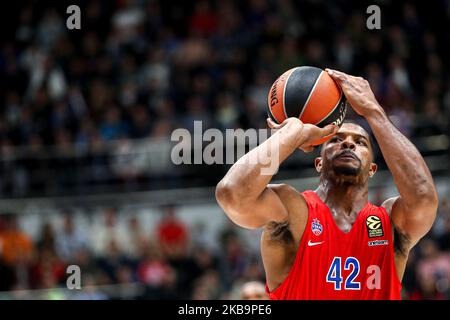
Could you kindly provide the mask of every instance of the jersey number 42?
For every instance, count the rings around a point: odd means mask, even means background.
[[[360,264],[357,258],[353,257],[347,257],[342,265],[342,257],[334,257],[334,258],[329,268],[326,278],[326,282],[334,284],[334,290],[342,290],[342,282],[344,282],[344,290],[361,290],[361,282],[356,280],[360,272]],[[366,271],[369,276],[366,283],[368,289],[381,289],[381,278],[380,280],[381,272],[379,266],[374,265],[370,265]],[[346,271],[351,271],[348,275],[345,280],[342,276],[342,268]]]

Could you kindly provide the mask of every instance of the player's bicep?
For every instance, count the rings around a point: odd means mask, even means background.
[[[433,223],[435,214],[425,207],[408,207],[400,195],[398,196],[387,200],[382,204],[390,214],[391,220],[397,232],[403,236],[407,242],[406,245],[410,248],[416,244],[431,228]]]
[[[280,188],[280,185],[268,185],[256,199],[250,199],[242,195],[238,201],[222,201],[221,205],[227,215],[233,222],[242,227],[251,229],[260,228],[264,226],[271,221],[280,222],[287,220],[288,214],[286,209],[276,190]]]

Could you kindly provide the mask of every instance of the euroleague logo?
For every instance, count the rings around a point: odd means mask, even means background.
[[[381,219],[377,216],[376,215],[372,215],[367,217],[366,222],[367,227],[368,235],[369,238],[376,237],[380,237],[384,235],[382,225]]]
[[[314,218],[311,225],[311,228],[314,235],[318,236],[322,233],[323,229],[323,228],[319,220],[315,218]]]

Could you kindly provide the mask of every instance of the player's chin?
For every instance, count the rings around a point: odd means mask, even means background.
[[[361,167],[350,163],[349,163],[347,164],[334,165],[333,168],[334,174],[337,176],[358,177],[361,171]]]

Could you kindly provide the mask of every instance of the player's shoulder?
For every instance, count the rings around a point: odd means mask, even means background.
[[[285,183],[281,183],[279,184],[269,184],[268,187],[275,192],[279,196],[281,200],[292,201],[299,201],[304,203],[305,199],[301,192],[300,193],[297,189],[290,185]]]
[[[277,184],[269,184],[268,187],[270,188],[274,191],[278,193],[281,193],[285,195],[295,196],[299,196],[302,197],[301,192],[300,192],[294,187],[288,184],[284,183],[281,183]]]
[[[290,185],[282,183],[283,184],[270,184],[269,187],[276,193],[286,209],[288,213],[288,220],[291,222],[297,221],[299,217],[303,216],[307,216],[308,208],[306,200],[303,194],[297,190],[297,189]]]

